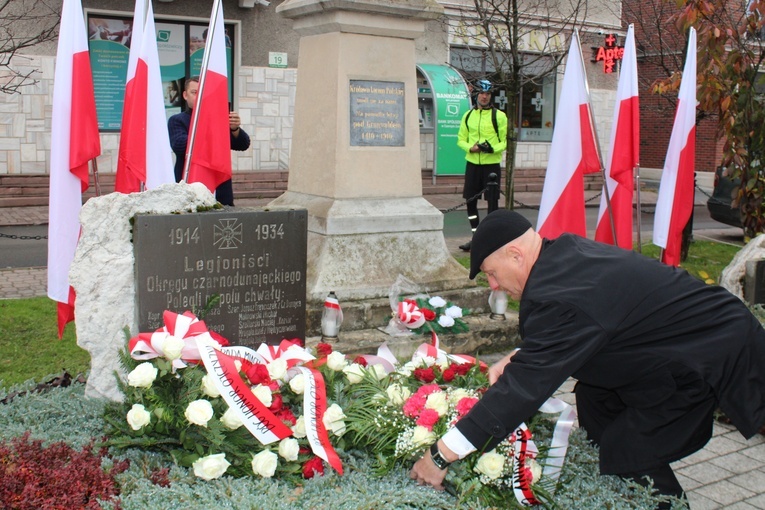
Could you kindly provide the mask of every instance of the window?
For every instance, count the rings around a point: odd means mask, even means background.
[[[530,82],[523,86],[519,103],[519,141],[536,141],[551,142],[554,120],[555,74],[548,74],[541,80],[541,84]]]
[[[128,16],[94,11],[90,11],[86,13],[88,29],[90,58],[94,84],[99,130],[107,132],[119,132],[121,125],[125,84],[127,73],[129,50],[132,42],[132,14]],[[209,23],[205,20],[195,21],[161,19],[154,16],[166,113],[168,117],[181,111],[185,104],[182,95],[186,77],[199,75],[204,51],[207,28]],[[236,24],[228,23],[224,24],[229,81],[229,101],[233,101],[233,92],[234,77],[233,58]]]

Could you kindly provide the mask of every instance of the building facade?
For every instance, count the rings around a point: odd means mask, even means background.
[[[228,39],[230,43],[231,101],[252,141],[250,150],[232,153],[234,173],[289,171],[290,150],[293,143],[292,130],[297,79],[298,35],[276,9],[283,1],[245,0],[223,0]],[[595,56],[609,34],[623,40],[622,14],[617,4],[590,0],[574,15],[557,7],[555,12],[529,12],[523,19],[521,43],[523,58],[542,62],[529,68],[548,73],[523,85],[519,101],[516,168],[546,168],[564,65],[557,65],[567,52],[572,29],[566,20],[574,19],[580,32],[598,133],[605,158],[618,76],[616,67],[608,69]],[[46,175],[49,169],[51,110],[56,47],[54,42],[31,47],[13,57],[12,67],[20,72],[33,72],[37,83],[21,88],[18,94],[0,94],[0,175]],[[130,0],[83,0],[84,14],[91,37],[91,61],[96,82],[102,150],[98,163],[100,173],[116,172],[121,110],[121,98],[134,2]],[[154,5],[168,116],[181,109],[178,100],[184,76],[193,75],[210,13],[210,2],[198,0],[156,0]],[[476,14],[471,0],[438,1],[444,7],[444,18],[428,22],[426,33],[416,41],[418,63],[453,66],[469,81],[497,72],[488,58],[487,47],[475,30]],[[432,129],[423,126],[420,140],[422,169],[432,169],[437,142]],[[497,92],[497,105],[503,107],[505,91]]]

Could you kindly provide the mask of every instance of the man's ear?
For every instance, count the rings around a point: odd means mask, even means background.
[[[510,260],[517,261],[521,260],[523,256],[523,252],[518,245],[512,243],[508,243],[503,247],[505,256]]]

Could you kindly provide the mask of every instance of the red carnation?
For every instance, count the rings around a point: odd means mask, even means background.
[[[449,366],[449,369],[451,369],[458,375],[464,376],[472,368],[473,364],[469,363],[454,363]]]
[[[280,393],[273,393],[272,396],[272,402],[270,407],[269,405],[269,409],[273,412],[279,411],[283,406],[283,398]]]
[[[426,383],[429,383],[435,380],[435,374],[433,368],[418,368],[414,370],[414,375],[416,379]]]
[[[318,343],[317,346],[317,351],[318,357],[325,357],[332,353],[333,349],[331,345],[327,343]]]
[[[453,381],[456,376],[455,370],[451,367],[450,367],[445,370],[444,370],[442,375],[444,382],[448,383]]]
[[[366,367],[369,365],[368,364],[366,360],[363,356],[358,356],[352,361],[364,367]]]
[[[426,320],[427,321],[432,321],[436,318],[436,314],[434,311],[427,309],[421,309],[423,316]]]
[[[267,368],[265,364],[257,363],[252,365],[247,369],[245,373],[247,377],[252,385],[262,384],[267,385],[271,382],[271,379]]]
[[[311,457],[303,466],[302,473],[304,478],[307,479],[313,478],[317,473],[320,477],[324,475],[324,468],[322,459],[318,457]]]
[[[297,419],[292,411],[288,407],[284,407],[275,414],[280,420],[293,426],[297,423]]]

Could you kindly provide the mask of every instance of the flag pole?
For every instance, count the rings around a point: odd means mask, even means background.
[[[607,207],[614,245],[617,245],[616,231],[611,204],[606,172],[603,164],[601,148],[597,131],[594,121],[594,114],[592,108],[592,104],[588,81],[586,77],[586,69],[581,47],[578,29],[574,29],[574,36],[578,45],[581,62],[581,67],[584,74],[584,85],[587,97],[587,104],[589,115],[589,120],[590,128],[593,134],[595,145],[603,179],[603,189],[605,194]]]
[[[637,233],[637,249],[638,253],[642,253],[642,239],[641,232],[642,228],[641,215],[641,198],[640,191],[641,187],[640,176],[640,167],[639,163],[635,166],[636,200],[636,204],[637,212],[636,210]]]
[[[185,158],[183,174],[183,181],[187,183],[190,166],[190,161],[192,156],[195,139],[203,94],[210,57],[210,50],[214,36],[217,17],[221,7],[221,0],[214,0],[214,2],[206,40],[202,63],[200,71],[199,85],[196,104],[194,107],[195,111],[193,117],[193,122],[190,129]]]
[[[101,196],[101,190],[98,175],[98,171],[97,158],[91,158],[91,164],[93,172],[95,191],[97,196]]]

